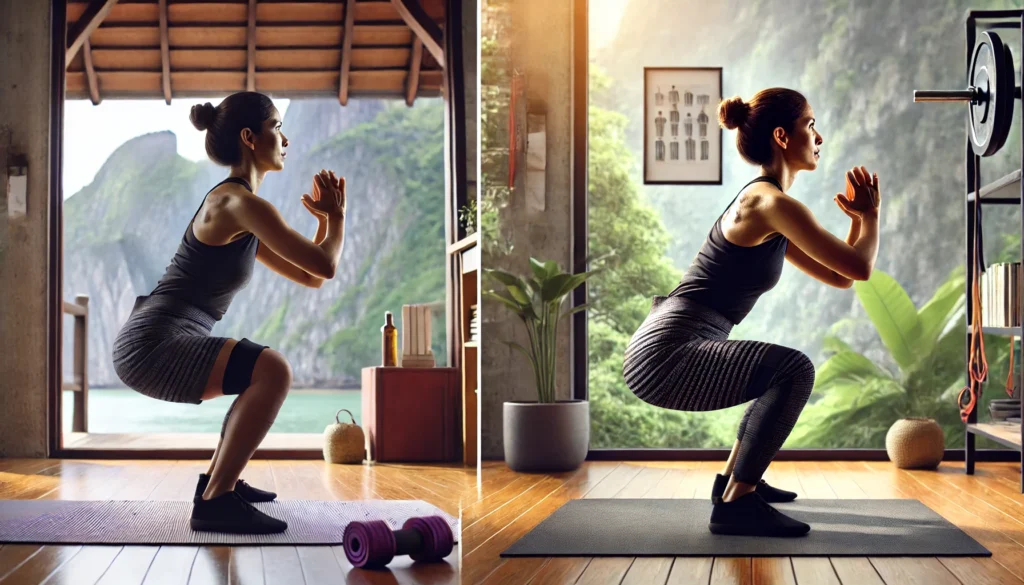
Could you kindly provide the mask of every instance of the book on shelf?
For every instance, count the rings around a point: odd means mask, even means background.
[[[981,317],[983,326],[992,327],[1016,327],[1021,325],[1021,281],[1024,271],[1020,262],[1012,263],[995,263],[986,267],[980,279],[982,304]]]

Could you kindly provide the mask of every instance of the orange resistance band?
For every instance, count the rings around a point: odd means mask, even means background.
[[[966,423],[970,414],[974,410],[981,393],[981,384],[987,376],[988,366],[984,349],[984,341],[982,331],[982,309],[980,289],[978,274],[979,232],[977,224],[980,201],[980,192],[978,186],[978,174],[977,169],[980,163],[979,157],[975,155],[974,191],[975,195],[974,257],[971,268],[972,290],[972,331],[968,367],[970,379],[967,386],[962,389],[958,396],[958,404],[962,421]],[[963,397],[965,392],[969,394],[969,402],[964,406]]]

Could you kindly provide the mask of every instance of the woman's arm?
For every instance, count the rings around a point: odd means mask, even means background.
[[[811,259],[844,277],[853,280],[867,280],[871,273],[877,253],[877,215],[865,217],[861,222],[860,228],[853,244],[841,240],[822,227],[813,214],[802,202],[783,194],[772,198],[771,207],[765,214],[765,221],[770,229],[784,235]]]
[[[852,247],[856,242],[860,234],[861,224],[862,223],[860,219],[855,217],[856,218],[851,218],[851,224],[849,232],[846,241]]]

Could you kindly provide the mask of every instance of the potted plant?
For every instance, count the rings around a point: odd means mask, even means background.
[[[891,461],[900,468],[934,468],[941,461],[946,440],[944,428],[955,430],[954,441],[962,440],[962,426],[955,400],[963,385],[964,351],[963,315],[966,304],[964,267],[960,265],[919,310],[900,284],[884,271],[875,270],[868,280],[854,282],[855,292],[896,368],[893,372],[856,351],[835,333],[852,321],[843,319],[824,340],[824,349],[833,355],[817,370],[811,402],[801,416],[803,425],[792,434],[793,445],[835,448],[868,448],[884,443]],[[835,433],[836,428],[847,429],[841,433]]]
[[[555,385],[557,365],[556,348],[558,326],[562,319],[587,308],[587,303],[562,313],[562,307],[569,294],[599,269],[574,275],[566,273],[553,261],[541,262],[531,257],[530,262],[532,276],[525,279],[501,270],[485,269],[483,273],[505,286],[503,291],[484,291],[484,296],[502,303],[518,315],[525,324],[529,338],[529,349],[517,343],[504,341],[527,358],[534,372],[537,394],[537,401],[508,401],[503,403],[503,438],[506,464],[515,471],[565,471],[577,468],[585,459],[589,446],[590,427],[589,404],[586,400],[555,400]]]

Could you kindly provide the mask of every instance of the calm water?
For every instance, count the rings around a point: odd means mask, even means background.
[[[94,433],[219,432],[225,415],[234,397],[226,396],[204,402],[200,405],[169,403],[147,397],[128,388],[120,389],[90,389],[88,400],[88,417],[89,431]],[[291,390],[270,431],[274,433],[322,433],[326,425],[335,423],[335,413],[342,407],[351,411],[357,423],[361,424],[361,391],[357,389],[329,390]],[[71,431],[73,393],[65,390],[63,416],[65,433]],[[341,422],[351,422],[346,413],[341,413]]]

